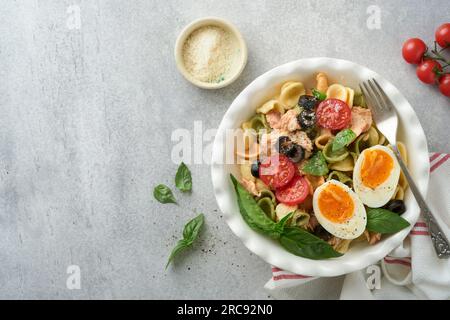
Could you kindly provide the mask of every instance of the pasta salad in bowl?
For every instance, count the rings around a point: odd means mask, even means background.
[[[381,259],[402,242],[420,214],[417,205],[409,194],[407,183],[387,140],[377,128],[363,95],[357,89],[360,82],[370,77],[379,78],[396,106],[400,121],[399,148],[403,158],[413,173],[422,192],[426,190],[428,179],[427,148],[423,131],[410,105],[393,86],[370,70],[348,61],[325,58],[300,60],[274,69],[255,80],[234,101],[223,120],[217,134],[213,151],[212,176],[217,201],[231,228],[244,242],[247,247],[271,264],[292,272],[313,276],[334,276],[361,269]],[[415,157],[407,157],[413,150]]]

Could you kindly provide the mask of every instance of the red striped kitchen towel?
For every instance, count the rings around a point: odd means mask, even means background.
[[[420,218],[402,245],[394,250],[380,262],[382,273],[381,288],[371,289],[366,285],[367,273],[363,270],[346,275],[344,279],[340,277],[328,278],[319,278],[295,274],[280,269],[272,266],[272,278],[266,283],[265,288],[274,298],[328,298],[355,299],[409,299],[413,298],[450,299],[450,259],[438,259],[433,248],[425,222]],[[427,202],[434,213],[437,221],[450,240],[450,167],[449,154],[433,153],[430,156],[430,179],[427,198]]]

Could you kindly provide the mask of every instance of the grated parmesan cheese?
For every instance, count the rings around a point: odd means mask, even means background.
[[[226,79],[236,62],[239,51],[239,46],[237,40],[234,35],[220,27],[214,26],[205,26],[193,31],[189,36],[183,46],[183,61],[186,69],[194,78],[202,82],[217,83],[221,82]]]

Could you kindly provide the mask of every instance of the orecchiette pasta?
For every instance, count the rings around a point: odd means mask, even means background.
[[[372,126],[366,134],[369,148],[370,147],[374,146],[381,143],[379,143],[380,138],[377,130]]]
[[[350,245],[352,241],[352,240],[347,239],[343,239],[335,248],[335,250],[343,254],[346,253],[349,249]]]
[[[249,129],[247,129],[243,131],[243,136],[242,138],[244,142],[244,146],[245,150],[249,150],[253,144],[257,143],[257,134],[255,130]]]
[[[280,95],[279,100],[285,109],[290,109],[296,106],[299,100],[300,96],[305,94],[305,90],[304,85],[300,82],[287,82],[282,86]]]
[[[258,178],[256,178],[255,184],[258,191],[262,194],[263,191],[267,189],[267,185],[265,185],[263,181]]]
[[[334,179],[339,181],[345,184],[351,188],[353,187],[353,180],[349,176],[342,172],[338,171],[332,171],[329,175],[327,179],[327,181]]]
[[[397,142],[397,147],[400,153],[402,159],[406,166],[408,165],[408,158],[406,146],[401,142]],[[403,172],[401,172],[400,175],[399,181],[399,185],[402,187],[403,191],[407,189],[408,187],[408,183],[405,176]]]
[[[343,86],[339,84],[331,84],[333,85],[329,86],[327,91],[326,92],[327,98],[330,99],[338,99],[344,101],[348,100],[347,99],[347,89]]]
[[[269,197],[262,197],[264,198],[260,198],[257,202],[258,206],[262,209],[267,216],[273,220],[276,219],[274,204],[271,198]]]
[[[358,106],[366,108],[367,107],[366,104],[364,97],[361,92],[356,92],[354,93],[353,104],[354,106]]]
[[[255,111],[258,113],[266,114],[271,111],[275,111],[281,113],[279,114],[283,114],[285,111],[283,107],[280,102],[274,99],[268,101]]]
[[[392,198],[392,199],[397,200],[404,200],[404,190],[402,186],[398,185],[396,188],[396,190]]]
[[[334,163],[329,165],[330,170],[332,170],[346,172],[352,171],[354,167],[354,161],[352,156],[350,155],[349,154],[346,158],[341,161]]]
[[[243,178],[249,181],[255,181],[255,177],[251,174],[251,163],[245,163],[240,165],[240,171],[242,178]]]
[[[276,202],[276,198],[273,192],[268,189],[265,189],[268,187],[264,185],[265,188],[264,189],[260,189],[260,196],[256,199],[258,200],[262,198],[267,197],[271,199],[274,203]],[[257,186],[258,188],[258,185]]]
[[[288,214],[296,211],[298,207],[296,206],[291,206],[281,203],[280,203],[276,206],[275,210],[276,214],[276,221],[279,221]]]
[[[235,145],[235,152],[238,157],[239,163],[245,163],[249,160],[256,159],[259,154],[259,145],[257,142],[257,132],[251,128],[246,129],[237,131],[237,139]]]
[[[337,151],[332,152],[332,140],[330,140],[326,145],[323,150],[323,155],[327,162],[333,164],[333,163],[337,163],[342,161],[346,158],[348,157],[349,153],[346,148],[343,148]]]
[[[373,127],[371,127],[366,133],[361,135],[357,138],[353,144],[353,146],[352,151],[356,153],[358,157],[362,151],[367,148],[380,144],[381,138],[379,133],[378,130]],[[384,140],[384,136],[382,136],[383,138]]]
[[[306,212],[302,210],[297,209],[292,216],[290,221],[290,225],[296,227],[306,227],[308,224],[310,217],[310,215]]]
[[[331,139],[333,139],[333,136],[329,134],[322,134],[324,135],[319,135],[315,140],[314,142],[316,147],[320,150],[323,150],[327,144],[328,144]]]
[[[354,101],[354,90],[348,87],[346,87],[347,93],[347,98],[346,102],[350,108],[351,106],[352,108]]]
[[[253,161],[257,159],[259,155],[259,149],[260,151],[259,145],[258,143],[254,143],[248,150],[245,150],[245,148],[237,148],[236,150],[236,154],[240,159],[239,158],[239,163],[243,163],[242,159],[250,161]]]
[[[333,248],[335,250],[341,253],[345,253],[348,251],[350,243],[353,241],[351,240],[338,238],[334,236],[328,241]]]
[[[328,78],[326,74],[321,72],[317,74],[316,79],[316,89],[321,92],[324,93],[326,93],[328,89]]]

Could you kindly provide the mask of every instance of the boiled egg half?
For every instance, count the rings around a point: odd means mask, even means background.
[[[313,207],[316,218],[323,228],[336,237],[344,239],[354,239],[360,236],[365,230],[367,221],[366,212],[363,204],[356,194],[346,185],[336,180],[330,180],[317,188],[314,193],[313,198]]]
[[[392,150],[385,146],[377,145],[363,151],[358,158],[355,164],[353,176],[353,182],[355,191],[363,203],[369,207],[376,208],[383,206],[390,200],[395,192],[399,180],[400,172],[400,167],[396,158]]]

